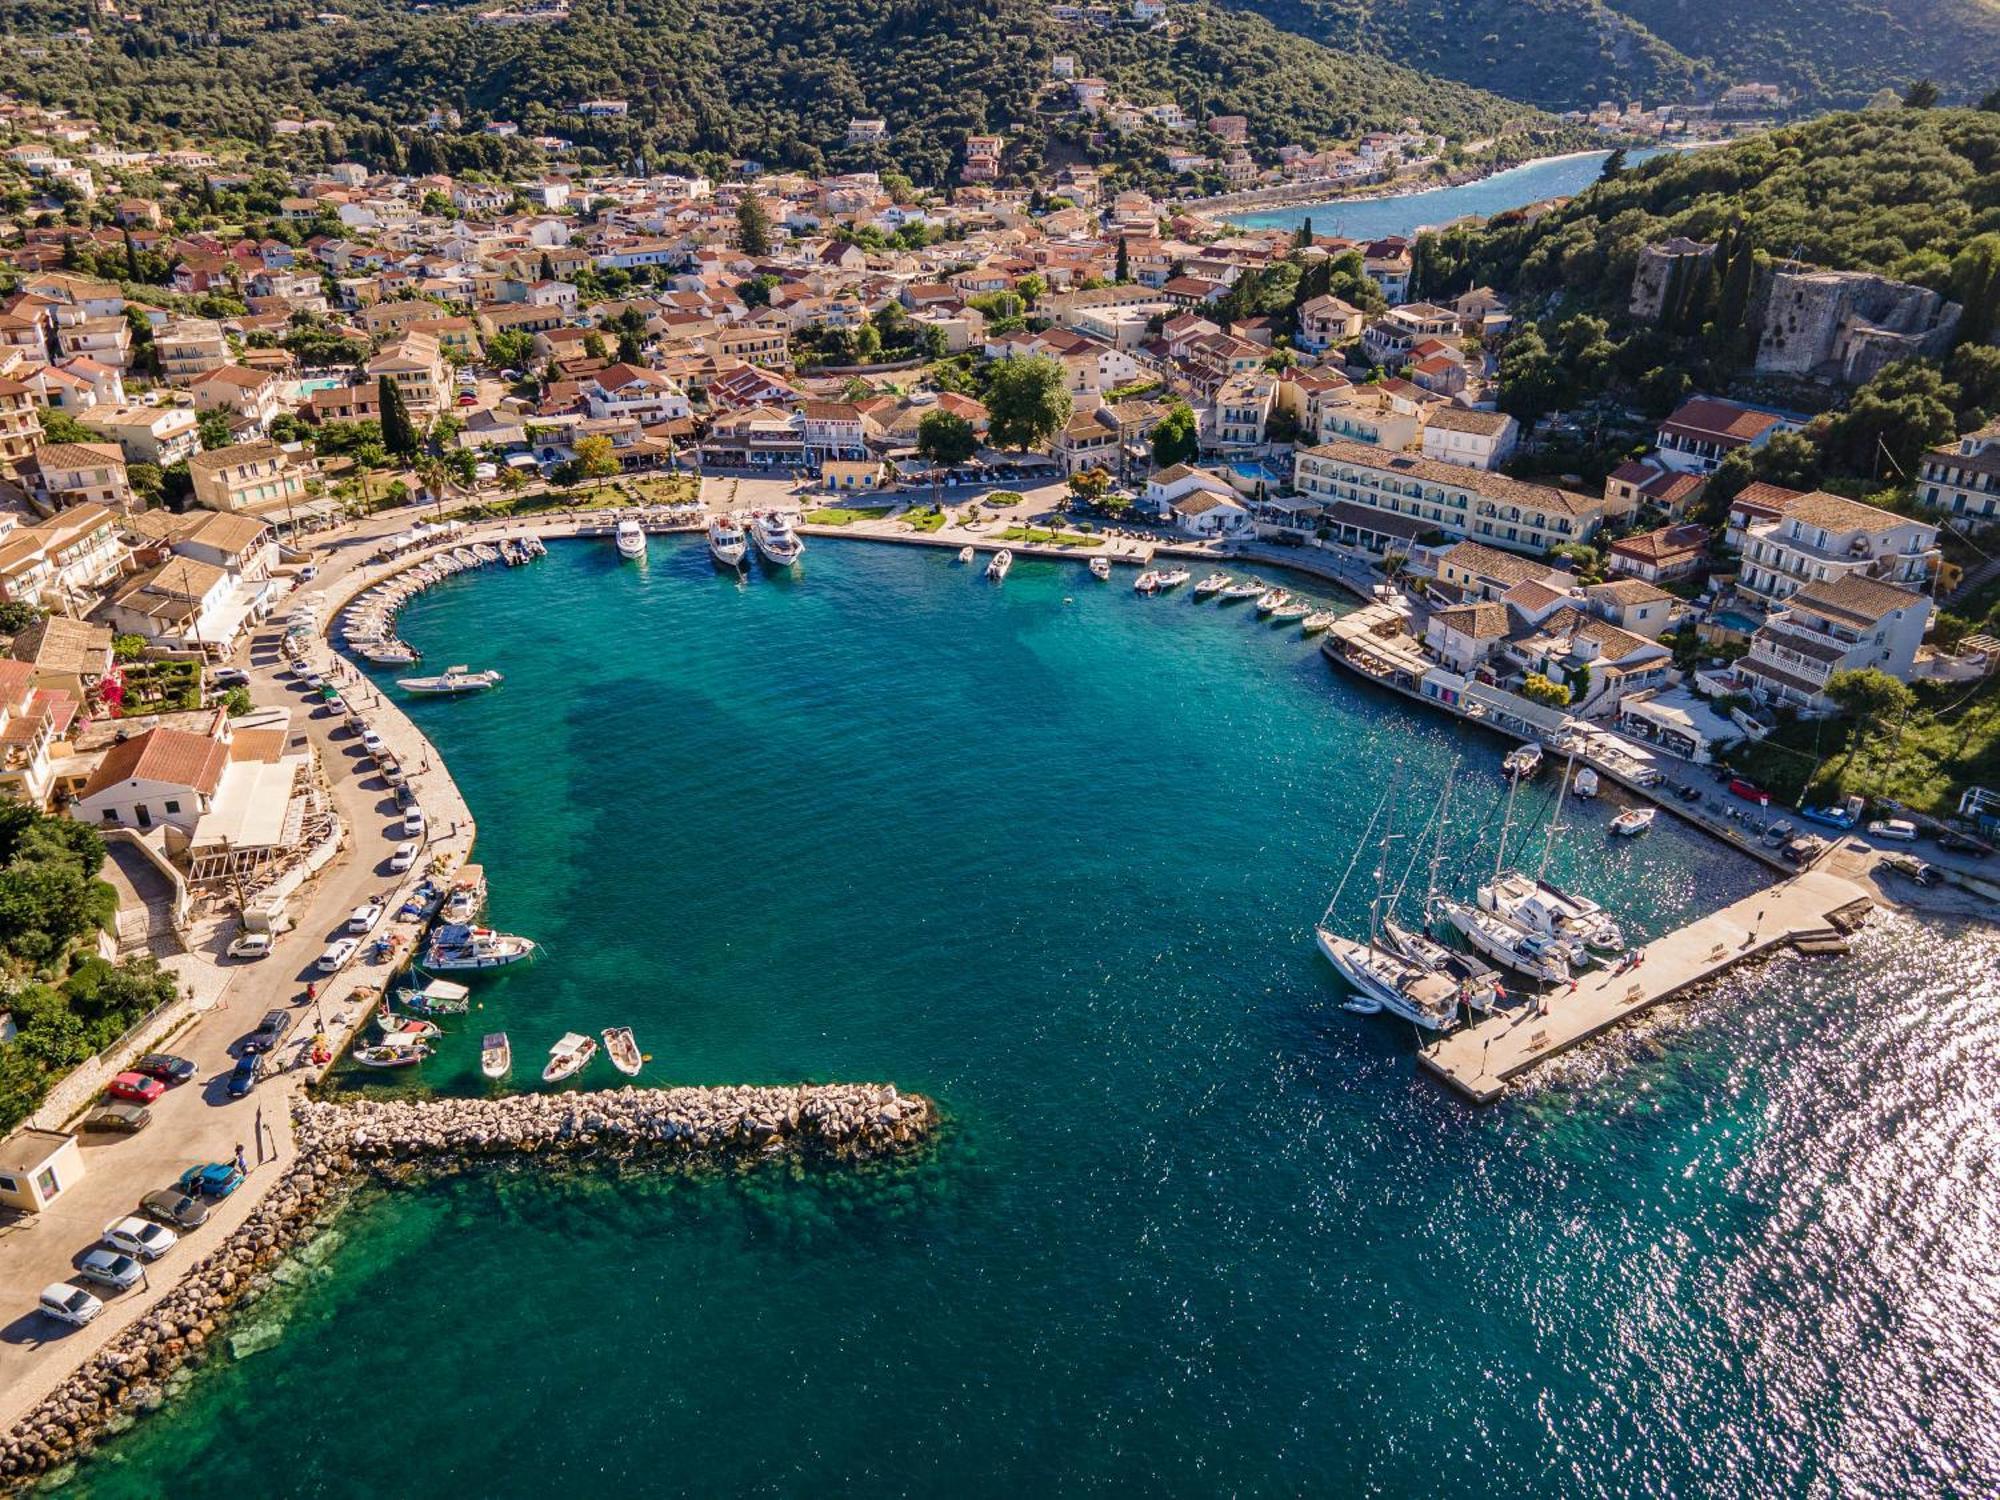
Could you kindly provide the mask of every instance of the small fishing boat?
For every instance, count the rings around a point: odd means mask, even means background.
[[[366,647],[360,648],[360,654],[369,662],[379,665],[412,665],[419,660],[419,653],[405,645],[398,644],[386,646]]]
[[[560,1082],[576,1074],[595,1056],[598,1046],[596,1040],[584,1035],[572,1032],[566,1034],[551,1048],[550,1059],[542,1074],[542,1080],[546,1083]]]
[[[1156,570],[1149,569],[1141,572],[1135,579],[1133,586],[1135,593],[1150,594],[1157,592],[1160,586],[1160,573]]]
[[[1657,808],[1650,807],[1630,808],[1620,813],[1611,823],[1609,831],[1613,836],[1632,837],[1648,831],[1655,820]]]
[[[1003,548],[995,554],[988,564],[985,577],[994,581],[1004,580],[1012,566],[1013,556],[1011,550]]]
[[[431,1049],[421,1041],[386,1040],[379,1044],[356,1048],[351,1055],[358,1065],[375,1069],[391,1069],[415,1066],[431,1054]]]
[[[1537,743],[1531,742],[1511,750],[1503,759],[1503,772],[1510,777],[1527,778],[1534,776],[1541,767],[1544,757],[1543,748]]]
[[[1227,588],[1232,581],[1230,575],[1218,572],[1206,576],[1195,585],[1193,592],[1196,598],[1207,598]]]
[[[1577,770],[1571,784],[1572,795],[1585,800],[1593,799],[1598,795],[1600,783],[1598,775],[1594,769],[1586,766]]]
[[[1311,635],[1325,631],[1337,620],[1337,615],[1331,611],[1322,611],[1306,615],[1302,623],[1302,634]]]
[[[606,1028],[602,1033],[605,1050],[614,1067],[627,1076],[636,1076],[641,1069],[642,1057],[630,1027]]]
[[[473,546],[473,552],[477,560],[484,565],[490,565],[501,560],[499,552],[490,544],[478,543]]]
[[[452,1015],[465,1014],[469,1009],[469,990],[463,985],[440,979],[430,979],[421,989],[400,991],[398,998],[407,1011],[420,1015]]]
[[[957,562],[961,565],[969,565],[975,560],[976,550],[972,544],[967,544],[958,551]]]
[[[1112,570],[1112,565],[1109,557],[1099,556],[1091,559],[1088,566],[1092,576],[1101,581],[1107,581],[1110,577]]]
[[[447,924],[468,925],[475,919],[486,898],[487,888],[482,865],[468,863],[462,866],[454,878],[440,910],[440,919]]]
[[[440,1034],[440,1028],[432,1021],[418,1017],[398,1015],[385,1004],[374,1019],[384,1041],[410,1039],[427,1040]]]
[[[454,549],[452,556],[461,569],[469,569],[479,565],[480,560],[472,548],[468,546]]]
[[[536,944],[526,937],[496,932],[490,929],[447,924],[438,928],[432,938],[425,959],[426,967],[433,970],[458,971],[499,967],[530,958],[536,949]]]
[[[486,1078],[497,1080],[504,1077],[511,1069],[511,1048],[506,1032],[486,1034],[482,1042],[481,1055],[481,1071]]]
[[[1270,589],[1257,599],[1256,610],[1261,615],[1269,616],[1284,606],[1290,599],[1289,592],[1280,587]]]
[[[619,521],[615,533],[615,545],[620,555],[627,559],[637,559],[645,556],[647,543],[645,532],[638,522],[629,518]]]
[[[397,685],[408,692],[430,695],[454,695],[478,691],[498,685],[504,679],[499,671],[491,669],[473,673],[466,664],[455,664],[448,667],[444,673],[436,676],[405,679],[397,679]]]
[[[1253,577],[1237,584],[1232,584],[1221,591],[1221,599],[1225,602],[1231,602],[1258,597],[1265,593],[1269,586],[1259,579]]]

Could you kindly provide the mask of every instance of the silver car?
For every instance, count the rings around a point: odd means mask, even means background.
[[[88,1252],[77,1267],[77,1275],[83,1280],[121,1292],[138,1283],[144,1275],[143,1268],[133,1256],[109,1249],[99,1248]]]

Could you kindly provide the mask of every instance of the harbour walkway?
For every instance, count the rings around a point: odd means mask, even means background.
[[[1637,967],[1599,970],[1579,977],[1573,989],[1553,989],[1535,1003],[1508,1008],[1426,1045],[1419,1052],[1420,1065],[1473,1102],[1487,1104],[1502,1096],[1509,1084],[1549,1059],[1742,962],[1790,945],[1803,951],[1837,952],[1872,904],[1862,885],[1829,871],[1813,871],[1754,894],[1644,946]]]

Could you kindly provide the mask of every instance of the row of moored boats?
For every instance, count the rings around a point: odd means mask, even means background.
[[[719,513],[709,519],[705,537],[712,558],[718,566],[733,569],[745,567],[752,549],[773,567],[790,567],[799,561],[806,546],[790,515],[775,511],[752,512],[747,519],[728,513]],[[640,522],[628,517],[617,524],[614,541],[621,556],[634,560],[642,559],[646,552],[646,533]]]
[[[340,620],[343,646],[377,666],[408,666],[419,661],[422,653],[396,635],[396,614],[409,599],[455,574],[495,565],[521,566],[546,554],[546,545],[538,538],[527,536],[490,542],[476,542],[448,548],[362,593],[347,607]],[[458,695],[498,685],[503,675],[496,670],[473,671],[465,664],[456,664],[437,675],[396,679],[403,690],[422,695]]]

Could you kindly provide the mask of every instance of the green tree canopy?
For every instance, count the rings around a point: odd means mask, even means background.
[[[1049,355],[1017,356],[999,361],[990,379],[986,399],[989,416],[989,440],[996,446],[1026,449],[1046,444],[1067,424],[1073,409],[1064,364]]]

